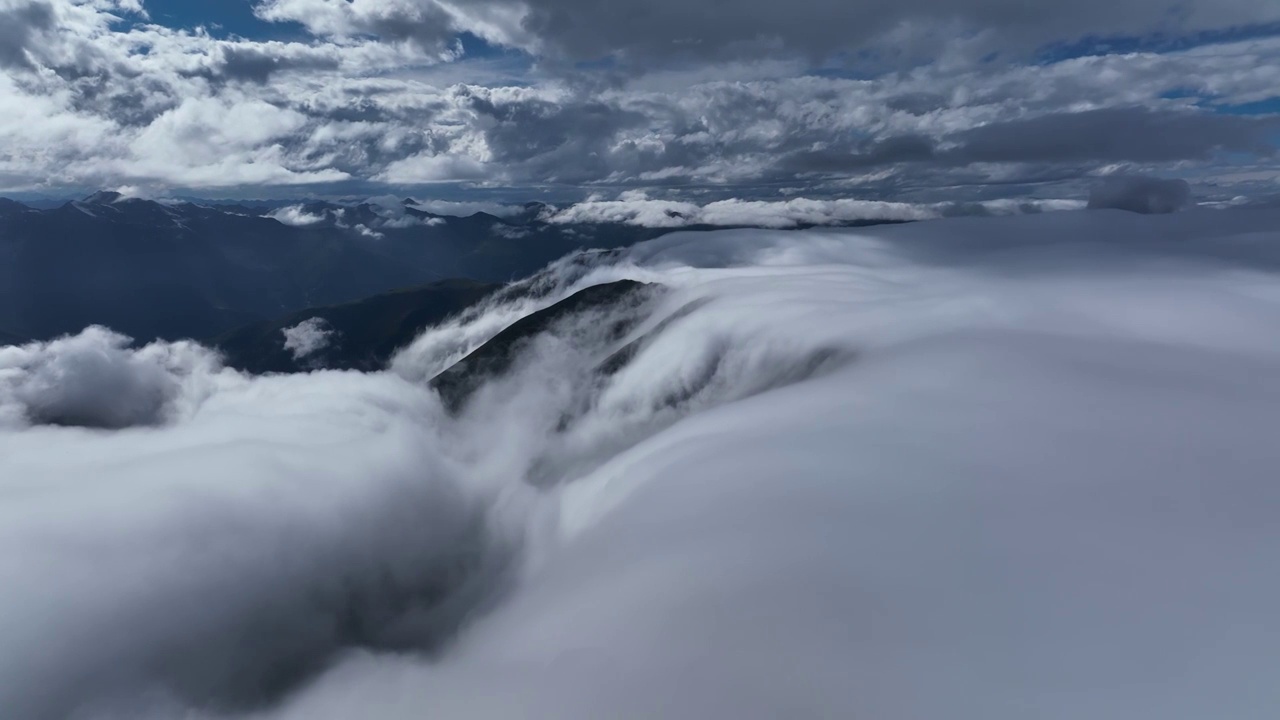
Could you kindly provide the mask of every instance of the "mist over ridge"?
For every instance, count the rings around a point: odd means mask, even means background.
[[[0,0],[0,720],[1275,720],[1280,703],[1280,442],[1280,0]]]
[[[1158,217],[1109,210],[937,221],[853,230],[744,230],[671,234],[621,250],[572,254],[424,330],[378,370],[255,376],[226,368],[217,353],[190,341],[135,345],[104,327],[51,341],[0,348],[0,583],[0,707],[18,720],[147,718],[678,717],[876,716],[1073,718],[1112,711],[1177,718],[1261,716],[1279,700],[1268,682],[1277,633],[1275,444],[1269,438],[1280,415],[1280,215],[1267,209],[1192,210]],[[467,358],[468,392],[443,403],[437,380]]]

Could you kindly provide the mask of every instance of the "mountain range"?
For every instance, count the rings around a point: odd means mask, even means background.
[[[464,217],[438,215],[415,208],[409,199],[397,207],[310,202],[289,208],[290,215],[242,205],[214,205],[133,199],[106,192],[44,210],[0,198],[0,343],[48,339],[100,323],[145,342],[152,339],[213,338],[242,327],[248,329],[308,308],[334,306],[447,279],[464,279],[493,285],[524,276],[577,248],[618,248],[660,234],[660,230],[621,225],[565,226],[541,221],[543,205],[529,204],[506,218],[480,212]],[[438,297],[431,292],[372,303],[377,307],[401,306],[406,297]]]
[[[420,287],[384,293],[352,303],[302,310],[278,319],[251,323],[207,341],[221,351],[228,366],[253,374],[288,373],[319,369],[374,371],[384,367],[395,351],[411,342],[422,330],[464,310],[499,289],[500,285],[461,279],[443,281]],[[312,352],[303,354],[293,352],[285,346],[286,330],[319,320],[327,341]]]
[[[289,205],[210,204],[198,201],[159,201],[128,198],[113,192],[101,192],[53,207],[35,207],[0,197],[0,347],[74,334],[91,325],[103,325],[141,342],[192,339],[219,350],[228,366],[253,374],[305,372],[320,369],[372,371],[385,368],[393,355],[428,328],[473,307],[487,297],[552,293],[557,273],[537,272],[560,258],[567,276],[579,277],[614,257],[613,251],[670,231],[619,223],[551,223],[551,207],[537,202],[508,208],[501,217],[481,211],[464,217],[429,213],[413,199],[345,204],[318,201]],[[626,282],[587,288],[520,321],[444,374],[435,383],[448,404],[457,408],[482,378],[499,373],[511,360],[515,346],[570,315],[635,294]],[[311,333],[315,347],[293,344]],[[626,361],[621,355],[608,361],[619,366]]]

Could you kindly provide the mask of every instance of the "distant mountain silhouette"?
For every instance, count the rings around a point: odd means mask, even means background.
[[[45,339],[79,331],[89,324],[102,324],[146,342],[157,337],[167,339],[212,337],[250,323],[283,316],[310,307],[347,303],[399,288],[452,278],[500,283],[527,275],[576,249],[623,247],[666,231],[618,225],[560,226],[539,221],[543,207],[533,203],[509,219],[481,213],[465,217],[440,216],[407,206],[390,209],[367,204],[344,206],[319,201],[300,206],[301,223],[287,224],[263,215],[261,208],[147,201],[102,191],[85,199],[42,210],[0,198],[0,328],[19,338]]]
[[[81,200],[38,208],[0,197],[0,342],[46,340],[99,323],[146,343],[154,339],[218,338],[239,328],[235,348],[246,367],[282,372],[303,369],[247,340],[255,331],[275,342],[281,320],[311,308],[331,308],[369,298],[379,313],[406,300],[374,299],[396,288],[416,287],[453,278],[488,285],[528,277],[552,261],[584,249],[620,249],[671,231],[620,224],[548,224],[549,206],[537,202],[511,208],[503,217],[481,212],[464,217],[433,214],[410,198],[398,203],[345,205],[320,201],[285,206],[142,200],[103,190]],[[367,339],[374,344],[334,358],[340,366],[362,367],[383,357],[383,332]],[[424,306],[453,306],[438,294],[420,299]],[[512,286],[508,292],[537,292],[536,282],[526,288]],[[691,225],[687,231],[716,229]]]
[[[228,366],[256,374],[301,372],[315,369],[376,370],[384,368],[395,351],[409,343],[427,327],[438,323],[472,305],[498,289],[498,285],[465,280],[449,280],[425,286],[382,294],[353,303],[303,310],[275,320],[249,324],[206,342],[221,351]],[[314,353],[298,358],[285,345],[285,330],[317,318],[331,334],[328,343]]]

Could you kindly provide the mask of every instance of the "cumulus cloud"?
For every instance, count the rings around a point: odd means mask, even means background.
[[[470,155],[441,153],[437,154],[421,155],[397,160],[390,163],[376,178],[389,183],[406,185],[413,184],[452,183],[485,179],[490,174],[483,161]]]
[[[372,35],[391,42],[412,42],[434,53],[446,54],[458,32],[471,32],[496,42],[512,43],[519,30],[517,23],[520,18],[517,10],[501,8],[502,3],[474,3],[466,4],[436,0],[354,0],[338,3],[321,0],[265,0],[256,5],[255,12],[265,20],[301,23],[312,34],[343,39]]]
[[[430,217],[424,217],[409,212],[409,209],[424,210],[421,206],[414,202],[409,202],[391,195],[369,198],[365,203],[374,210],[378,217],[375,223],[377,228],[394,229],[402,229],[419,226],[431,227],[444,225],[446,221],[442,218]]]
[[[920,18],[944,22],[952,39],[920,43],[936,57],[906,73],[865,70],[852,80],[841,67],[816,66],[788,48],[821,48],[820,38],[800,36],[801,27],[838,34],[855,48],[866,39],[847,27],[871,28],[905,8],[862,4],[786,9],[794,21],[773,17],[782,10],[754,3],[739,9],[733,20],[695,32],[699,42],[669,48],[669,27],[699,28],[706,18],[684,17],[699,5],[649,7],[639,20],[620,12],[538,3],[339,3],[292,0],[258,5],[263,16],[299,22],[315,35],[308,42],[226,38],[139,22],[121,3],[8,2],[0,75],[0,189],[129,185],[163,189],[368,182],[391,184],[478,184],[523,189],[551,186],[622,188],[750,188],[760,195],[798,184],[837,197],[856,187],[871,199],[936,199],[943,192],[985,200],[1002,187],[1010,197],[1049,183],[1076,183],[1114,164],[1127,174],[1173,172],[1238,196],[1260,189],[1238,169],[1243,162],[1267,162],[1274,148],[1274,120],[1216,112],[1274,98],[1280,43],[1273,37],[1239,38],[1228,33],[1191,36],[1190,47],[1123,53],[1100,50],[1032,64],[990,61],[989,36],[1017,30],[1004,15],[980,4],[916,9]],[[556,63],[610,37],[612,27],[627,35],[606,42],[614,57],[602,66],[629,65],[627,72],[587,74]],[[508,58],[468,57],[451,44],[460,30],[531,53],[541,64]],[[1200,27],[1212,18],[1190,5],[1162,33]],[[1216,8],[1215,23],[1235,14],[1264,22],[1263,6],[1240,0],[1238,8]],[[1047,11],[1058,23],[1091,15],[1075,5]],[[990,32],[954,33],[953,21],[967,17]],[[1152,9],[1141,0],[1131,0],[1129,23]],[[771,40],[756,27],[766,27],[792,40]],[[833,20],[844,12],[858,15],[857,23]],[[643,31],[651,21],[664,29],[660,36]],[[741,59],[733,48],[748,46],[752,60]],[[594,29],[574,41],[583,22]],[[840,58],[879,56],[841,51]]]
[[[295,326],[283,329],[282,333],[284,337],[284,348],[290,351],[295,361],[302,360],[328,347],[332,341],[335,332],[331,329],[323,318],[310,318]]]
[[[220,369],[207,353],[187,344],[134,348],[105,330],[0,352],[1,406],[141,407],[162,388],[176,412],[117,415],[114,432],[8,423],[0,432],[0,649],[0,706],[18,720],[52,717],[282,720],[331,718],[692,716],[773,717],[801,707],[823,716],[1077,717],[1111,711],[1175,718],[1255,715],[1274,706],[1270,680],[1277,592],[1274,472],[1280,357],[1275,210],[1189,210],[1176,217],[1089,212],[955,219],[856,230],[681,232],[622,251],[574,255],[424,334],[385,371],[253,378]],[[626,278],[653,289],[568,314],[519,346],[512,364],[451,413],[425,382],[520,320],[593,287]]]
[[[222,46],[221,56],[215,71],[211,72],[211,78],[235,81],[247,81],[264,84],[276,73],[294,71],[316,71],[337,70],[340,66],[340,59],[336,53],[319,51],[303,46],[274,43],[261,46],[249,44],[230,44]]]
[[[986,125],[963,132],[952,138],[962,146],[954,152],[956,160],[962,162],[1052,162],[1084,160],[1155,162],[1206,159],[1221,151],[1271,155],[1277,147],[1267,139],[1280,127],[1280,119],[1269,117],[1254,118],[1184,112],[1154,112],[1146,108],[1117,108],[1076,113],[1052,114],[1026,120]]]
[[[324,222],[326,218],[324,214],[306,212],[302,205],[294,205],[280,208],[269,213],[265,217],[270,217],[286,225],[297,227],[306,227]]]
[[[17,67],[31,70],[34,66],[28,55],[28,45],[36,38],[38,34],[51,28],[55,19],[52,7],[44,3],[32,2],[8,3],[4,6],[0,6],[0,67]]]
[[[220,368],[216,355],[192,343],[154,343],[137,350],[131,349],[132,339],[101,327],[91,327],[82,333],[48,342],[0,348],[0,428],[33,425],[58,425],[108,429],[158,424],[190,410],[206,389],[204,379]]]

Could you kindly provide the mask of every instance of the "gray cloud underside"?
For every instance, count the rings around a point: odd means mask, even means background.
[[[1277,151],[1268,136],[1280,129],[1280,118],[1255,118],[1176,111],[1156,112],[1142,107],[1112,108],[992,123],[941,138],[940,142],[926,136],[908,135],[891,137],[840,153],[831,149],[797,154],[789,159],[788,167],[801,171],[848,171],[911,162],[934,162],[951,165],[968,165],[976,163],[1039,163],[1131,161],[1141,163],[1165,163],[1186,160],[1208,160],[1217,152],[1235,152],[1270,157]]]
[[[1092,56],[1039,65],[985,62],[991,32],[1025,38],[1043,20],[1015,11],[999,24],[992,19],[1006,3],[980,2],[932,12],[925,4],[805,3],[786,12],[809,21],[813,37],[778,18],[773,5],[749,3],[726,17],[720,31],[701,31],[695,3],[658,4],[644,18],[666,18],[721,49],[679,65],[648,63],[644,72],[565,72],[557,57],[577,57],[627,23],[635,26],[633,46],[616,45],[638,58],[657,45],[628,9],[535,3],[522,15],[496,3],[322,3],[283,0],[258,6],[264,18],[301,20],[316,36],[309,42],[226,40],[149,25],[124,26],[119,3],[72,4],[69,0],[3,0],[0,48],[0,189],[98,185],[203,188],[369,181],[399,185],[457,183],[502,186],[753,188],[770,193],[798,184],[814,192],[879,197],[944,188],[1025,186],[1117,172],[1172,172],[1219,185],[1218,194],[1276,184],[1264,174],[1275,148],[1276,118],[1219,115],[1187,95],[1206,96],[1219,105],[1268,100],[1280,85],[1280,39],[1241,40],[1177,52]],[[806,61],[788,49],[792,43],[824,48],[823,33],[882,22],[950,22],[960,16],[989,30],[931,44],[933,63],[864,79],[805,75]],[[1179,16],[1160,14],[1155,2],[1121,2],[1109,21],[1094,2],[1043,10],[1067,35],[1092,26],[1118,31],[1146,17],[1188,28],[1269,17],[1271,5],[1243,1],[1221,5],[1215,18],[1193,3]],[[441,22],[451,32],[464,29],[534,54],[534,69],[458,55],[459,49],[416,27]],[[745,61],[724,53],[754,28],[770,27],[791,38]],[[840,47],[861,47],[864,37],[851,29]],[[599,33],[578,39],[581,24],[598,22]],[[863,23],[843,23],[857,8]]]
[[[442,45],[457,31],[470,31],[494,41],[546,56],[589,60],[611,55],[650,66],[680,58],[758,57],[761,50],[819,57],[871,47],[882,53],[924,53],[925,44],[960,32],[982,35],[987,47],[1028,48],[1040,43],[1096,35],[1193,31],[1280,20],[1280,9],[1267,0],[1120,0],[1086,0],[1070,3],[1026,2],[1022,0],[799,0],[782,4],[773,0],[743,0],[730,5],[682,0],[653,0],[649,2],[603,3],[588,0],[355,0],[343,4],[319,0],[267,0],[259,5],[259,15],[271,20],[300,22],[320,36],[343,37],[370,35],[394,41],[410,40],[429,45]]]

